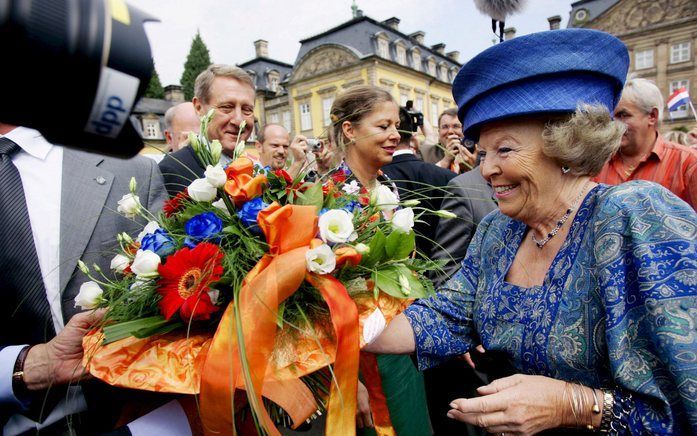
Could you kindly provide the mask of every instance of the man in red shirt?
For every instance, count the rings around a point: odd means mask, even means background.
[[[661,184],[694,208],[697,208],[697,150],[664,140],[658,131],[663,115],[664,101],[659,89],[649,80],[639,78],[627,80],[621,98],[614,112],[615,118],[627,125],[627,130],[622,138],[620,148],[594,180],[598,182],[615,185],[631,180],[648,180]]]

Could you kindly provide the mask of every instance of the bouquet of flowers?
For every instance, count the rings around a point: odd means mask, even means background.
[[[327,435],[354,428],[359,358],[365,378],[377,377],[374,360],[360,354],[360,347],[375,338],[390,320],[413,300],[433,293],[432,284],[422,273],[439,267],[438,263],[416,256],[413,226],[421,211],[416,201],[400,203],[391,186],[378,185],[369,193],[340,170],[324,180],[308,183],[281,170],[262,168],[243,155],[243,146],[238,143],[231,163],[224,169],[219,163],[222,145],[205,137],[212,112],[202,118],[200,134],[190,134],[190,145],[206,168],[205,177],[195,180],[182,192],[168,200],[159,216],[153,216],[141,207],[135,192],[136,180],[131,180],[131,190],[119,202],[118,211],[129,217],[143,216],[148,223],[135,239],[125,233],[117,236],[120,248],[111,263],[114,276],[80,263],[80,269],[92,279],[83,285],[74,303],[86,309],[107,308],[103,326],[86,336],[84,364],[93,375],[113,385],[162,392],[200,394],[200,415],[205,431],[231,433],[237,416],[249,409],[257,430],[277,435],[276,424],[296,427],[312,416],[327,412]],[[374,418],[376,426],[390,427],[386,406]],[[369,389],[379,386],[379,380],[368,380]]]

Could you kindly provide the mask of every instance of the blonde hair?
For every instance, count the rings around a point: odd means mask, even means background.
[[[581,104],[573,115],[563,120],[551,121],[546,125],[542,135],[543,141],[543,154],[570,168],[572,174],[593,176],[597,175],[605,164],[618,149],[626,127],[622,122],[612,120],[609,112],[605,106],[598,104]]]
[[[221,64],[212,64],[205,70],[198,75],[195,81],[194,90],[194,94],[197,99],[204,103],[208,103],[210,99],[210,88],[213,82],[216,77],[225,77],[234,79],[248,86],[253,90],[255,90],[254,82],[250,75],[244,70],[236,66]]]
[[[369,113],[373,111],[378,104],[386,102],[395,102],[390,93],[378,87],[366,85],[358,85],[348,89],[339,95],[333,103],[330,112],[330,116],[332,124],[330,133],[335,140],[338,147],[344,152],[346,145],[351,141],[345,136],[342,126],[343,122],[348,121],[354,124],[359,124],[362,119]]]

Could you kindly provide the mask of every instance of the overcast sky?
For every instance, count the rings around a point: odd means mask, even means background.
[[[351,0],[127,0],[133,5],[153,15],[161,21],[146,25],[158,72],[163,85],[179,83],[188,51],[197,28],[210,51],[212,62],[235,64],[252,59],[255,55],[253,41],[263,39],[269,41],[269,57],[292,64],[295,62],[301,39],[317,34],[351,19]],[[407,34],[420,30],[426,33],[425,44],[429,46],[441,42],[446,44],[446,51],[459,50],[461,63],[492,44],[491,20],[474,8],[473,0],[356,0],[364,14],[378,21],[395,16],[400,19],[399,30]],[[505,25],[515,27],[519,36],[548,29],[547,17],[561,15],[563,28],[568,21],[572,0],[527,0],[524,10],[508,19]]]

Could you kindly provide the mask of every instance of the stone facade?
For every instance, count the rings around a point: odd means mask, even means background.
[[[695,59],[697,52],[697,0],[586,0],[573,3],[568,27],[584,27],[598,29],[614,34],[627,45],[631,59],[630,74],[652,80],[658,86],[666,100],[675,89],[683,86],[687,88],[693,101],[697,95],[697,63]],[[663,131],[678,128],[690,128],[696,124],[695,115],[687,105],[678,111],[670,113],[665,110]]]

